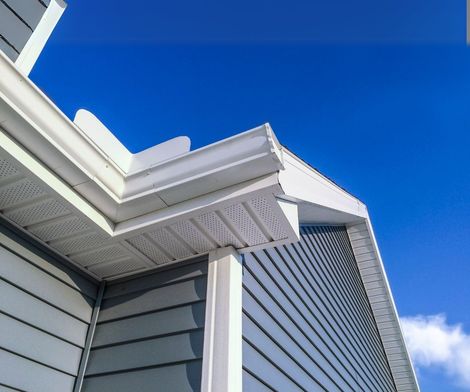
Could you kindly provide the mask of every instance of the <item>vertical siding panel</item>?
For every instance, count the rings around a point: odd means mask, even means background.
[[[245,315],[243,327],[244,364],[244,384],[248,390],[295,390],[299,389],[310,391],[323,390],[362,391],[391,391],[395,390],[382,344],[356,263],[352,255],[345,227],[305,227],[301,232],[300,243],[266,250],[246,255],[245,262],[243,307]],[[307,385],[305,372],[309,373],[313,381]],[[295,360],[286,360],[279,350],[283,352]]]

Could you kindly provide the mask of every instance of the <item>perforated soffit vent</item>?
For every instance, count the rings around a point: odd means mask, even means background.
[[[49,191],[45,185],[28,173],[10,158],[0,155],[0,210],[5,217],[71,260],[80,267],[99,278],[111,279],[153,268],[159,265],[205,253],[218,247],[233,246],[238,249],[252,249],[256,247],[265,247],[296,240],[296,233],[286,225],[286,218],[271,188],[264,192],[250,193],[244,198],[233,201],[229,200],[181,219],[173,219],[140,231],[131,231],[116,238],[102,231],[79,212],[73,205]]]

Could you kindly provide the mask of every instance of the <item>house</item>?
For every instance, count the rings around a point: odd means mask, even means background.
[[[65,6],[60,0],[4,0],[0,1],[0,311],[0,389],[7,391],[166,391],[234,392],[239,391],[419,391],[418,385],[401,332],[398,316],[365,205],[281,145],[268,123],[192,152],[188,137],[177,138],[132,155],[92,113],[81,109],[72,122],[26,77]]]

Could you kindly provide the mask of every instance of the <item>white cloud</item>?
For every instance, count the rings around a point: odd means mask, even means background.
[[[470,389],[470,335],[465,333],[460,324],[452,325],[447,324],[445,315],[441,315],[407,317],[400,319],[409,351],[415,366],[419,368],[434,366],[440,367],[462,387],[466,389]]]

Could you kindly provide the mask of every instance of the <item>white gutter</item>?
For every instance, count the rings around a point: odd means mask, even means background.
[[[97,145],[88,134],[66,117],[29,79],[24,77],[4,54],[0,53],[0,123],[3,129],[79,193],[90,201],[112,221],[119,222],[251,179],[279,171],[283,167],[281,148],[268,124],[194,151],[188,152],[163,162],[149,160],[147,167],[141,159],[138,165],[127,165],[115,163],[114,148],[122,150],[123,146],[117,144],[104,150],[104,144]]]

